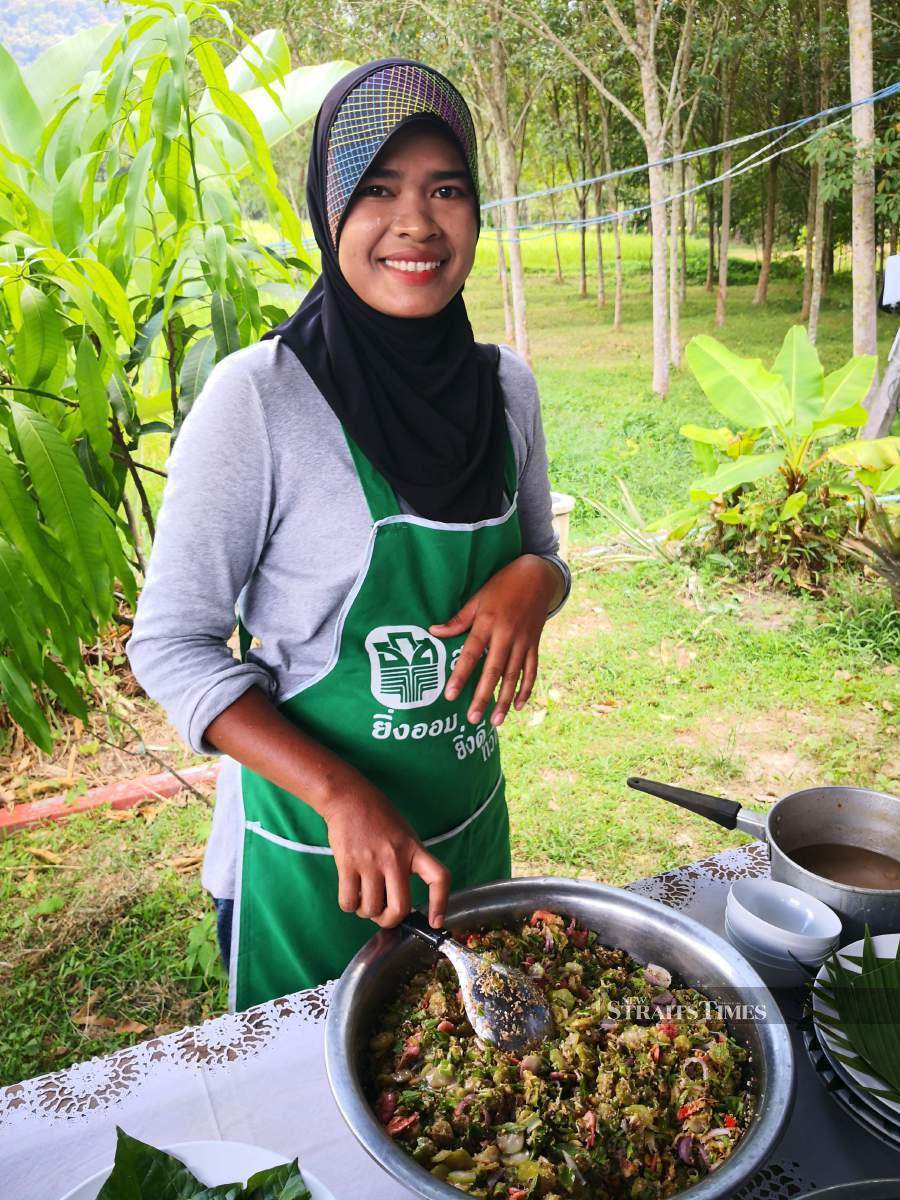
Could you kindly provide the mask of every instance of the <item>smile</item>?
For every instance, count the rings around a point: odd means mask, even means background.
[[[388,258],[381,260],[384,266],[390,269],[417,278],[426,278],[434,275],[446,260],[414,261]]]

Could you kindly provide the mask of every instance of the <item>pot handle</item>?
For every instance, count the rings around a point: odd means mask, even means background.
[[[713,821],[728,829],[736,829],[741,805],[736,802],[722,798],[636,777],[628,777],[627,782],[629,787],[661,798]]]
[[[435,949],[439,948],[449,936],[449,932],[445,929],[436,930],[431,927],[426,916],[414,908],[399,924],[399,928],[405,932],[409,933],[426,942]]]

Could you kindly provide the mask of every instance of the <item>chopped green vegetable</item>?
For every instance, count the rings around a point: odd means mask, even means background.
[[[572,920],[541,909],[515,928],[466,933],[467,945],[497,961],[524,968],[548,997],[556,1028],[543,1043],[519,1059],[476,1037],[463,1008],[453,967],[443,958],[413,976],[392,1001],[369,1043],[367,1091],[384,1130],[426,1170],[472,1196],[492,1200],[581,1200],[594,1195],[613,1200],[662,1200],[693,1185],[730,1155],[752,1119],[751,1067],[748,1049],[729,1035],[712,1002],[696,990],[678,985],[663,966],[640,964],[623,951],[607,947]]]

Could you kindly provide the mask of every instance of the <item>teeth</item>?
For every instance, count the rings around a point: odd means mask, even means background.
[[[428,262],[415,262],[400,260],[394,260],[386,259],[385,262],[388,266],[405,271],[420,272],[437,269],[441,265],[440,261]]]

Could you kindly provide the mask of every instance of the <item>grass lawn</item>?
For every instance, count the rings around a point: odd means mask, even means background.
[[[602,567],[590,548],[609,540],[612,532],[581,502],[574,513],[574,595],[545,633],[540,681],[531,707],[507,723],[504,736],[516,871],[560,873],[620,883],[675,866],[746,839],[626,788],[625,777],[637,774],[730,795],[761,809],[784,793],[815,783],[846,782],[898,791],[897,714],[900,709],[899,632],[881,593],[850,584],[826,604],[654,563],[631,568]],[[226,994],[212,954],[213,929],[196,866],[210,820],[209,797],[184,796],[119,817],[100,813],[21,833],[0,844],[0,1084],[49,1070],[221,1011]],[[621,477],[648,519],[678,505],[693,470],[687,444],[676,431],[685,422],[709,423],[711,413],[688,372],[674,372],[670,397],[659,401],[649,388],[650,311],[645,239],[632,240],[622,331],[612,334],[609,314],[576,296],[574,239],[568,234],[565,284],[553,279],[550,239],[525,245],[533,360],[541,392],[554,489],[615,502]],[[157,769],[140,755],[149,749],[174,765],[192,761],[150,703],[128,696],[129,727],[97,711],[90,730],[76,731],[52,761],[14,746],[0,762],[0,785],[24,800],[29,784],[58,773],[63,762],[88,783],[103,771],[138,774]],[[753,309],[751,285],[730,289],[728,323],[718,336],[734,349],[771,360],[798,310],[796,281],[774,280],[766,309]],[[848,279],[836,278],[822,308],[819,345],[827,370],[850,355],[851,310]],[[487,249],[465,291],[473,326],[481,340],[504,340],[499,293]],[[698,285],[688,289],[684,335],[713,330],[714,299]],[[106,746],[98,758],[97,734],[119,742],[122,766]],[[882,317],[879,342],[885,354],[896,323]],[[161,463],[166,446],[159,444],[141,456]]]

